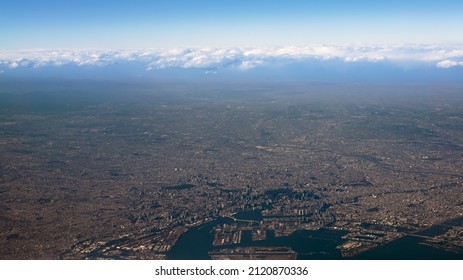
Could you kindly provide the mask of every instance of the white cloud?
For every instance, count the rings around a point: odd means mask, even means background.
[[[18,67],[19,66],[17,62],[14,61],[9,64],[9,68],[13,69]]]
[[[457,62],[458,61],[448,60],[449,59],[441,61],[436,64],[436,67],[441,68],[449,68],[457,66],[463,66],[463,61]]]
[[[264,64],[264,62],[260,60],[253,60],[251,61],[242,61],[240,65],[238,67],[245,70],[247,69],[251,69],[259,66]]]
[[[350,63],[366,62],[375,63],[383,61],[399,64],[416,63],[416,62],[434,65],[439,68],[445,68],[463,66],[463,46],[415,45],[396,45],[390,46],[368,45],[318,45],[276,47],[216,48],[186,48],[164,49],[126,50],[70,50],[66,49],[52,50],[34,50],[0,51],[0,67],[10,68],[31,67],[44,67],[49,66],[58,67],[66,65],[82,66],[86,65],[103,66],[119,63],[135,62],[143,64],[147,70],[171,68],[197,68],[215,70],[227,68],[248,69],[271,64],[313,60],[338,60]]]

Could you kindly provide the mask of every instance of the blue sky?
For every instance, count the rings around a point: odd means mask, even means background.
[[[190,46],[228,47],[233,46],[284,46],[289,45],[371,43],[378,44],[433,43],[438,44],[463,43],[463,1],[416,1],[412,0],[404,1],[349,1],[343,0],[297,1],[293,0],[279,1],[217,1],[182,1],[178,0],[162,1],[91,1],[61,0],[51,1],[1,0],[0,5],[0,50],[43,48],[102,48],[107,49],[142,48],[166,48]]]

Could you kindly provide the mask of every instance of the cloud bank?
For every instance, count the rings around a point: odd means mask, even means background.
[[[52,67],[58,67],[67,65],[84,66],[105,66],[124,63],[142,63],[147,71],[172,68],[192,68],[205,69],[212,71],[231,68],[239,70],[243,70],[270,65],[309,61],[323,61],[336,60],[347,63],[367,62],[371,63],[386,62],[399,65],[431,65],[437,68],[463,67],[463,46],[421,45],[402,45],[388,46],[366,45],[309,45],[305,46],[269,47],[219,48],[187,48],[165,49],[123,50],[69,50],[65,49],[49,50],[28,50],[0,51],[0,67],[4,69]]]

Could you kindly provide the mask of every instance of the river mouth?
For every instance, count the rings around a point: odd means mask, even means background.
[[[263,218],[260,211],[247,211],[236,214],[232,217],[222,217],[190,229],[182,235],[167,255],[168,260],[204,260],[211,259],[211,255],[221,254],[225,255],[229,252],[267,248],[286,248],[295,254],[295,259],[304,260],[321,260],[354,259],[400,260],[415,259],[419,260],[452,259],[463,259],[463,253],[437,248],[425,243],[425,237],[406,236],[351,257],[343,257],[341,251],[337,247],[346,241],[343,237],[348,231],[326,229],[322,228],[318,230],[297,230],[286,236],[275,237],[273,230],[267,230],[265,240],[253,240],[251,230],[243,230],[240,234],[240,239],[238,243],[221,245],[214,244],[214,230],[218,227],[258,223]],[[441,233],[453,225],[463,225],[463,217],[441,224],[419,232],[425,236],[431,237]],[[280,255],[272,258],[288,259],[288,256]]]
[[[287,248],[297,253],[297,259],[342,259],[341,251],[335,247],[345,242],[342,237],[346,232],[325,229],[315,230],[297,230],[287,236],[276,237],[272,230],[267,231],[265,240],[253,240],[251,237],[251,231],[244,230],[241,235],[241,240],[238,244],[218,245],[214,246],[214,228],[218,226],[238,224],[252,224],[262,220],[262,215],[260,211],[245,211],[232,216],[239,221],[228,217],[220,218],[190,229],[184,234],[179,239],[167,255],[167,259],[178,260],[202,260],[211,259],[210,252],[214,252],[233,249],[244,248]],[[249,219],[249,223],[244,221]],[[285,257],[280,258],[285,259]]]
[[[432,226],[417,233],[413,236],[406,236],[377,247],[363,253],[354,257],[357,259],[390,260],[388,259],[397,260],[463,260],[463,246],[451,249],[442,247],[427,241],[428,238],[434,237],[446,232],[454,226],[463,226],[463,217],[458,217],[437,225]]]

